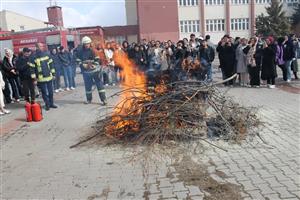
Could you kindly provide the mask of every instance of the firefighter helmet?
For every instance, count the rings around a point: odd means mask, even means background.
[[[91,38],[87,36],[84,36],[82,39],[82,44],[88,44],[92,42]]]

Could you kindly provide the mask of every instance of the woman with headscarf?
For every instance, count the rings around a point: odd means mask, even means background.
[[[6,48],[5,51],[5,55],[3,59],[2,70],[3,68],[4,75],[8,80],[12,88],[13,94],[13,96],[18,103],[20,101],[20,97],[21,87],[18,78],[18,74],[16,66],[16,56],[14,55],[12,50]]]
[[[246,61],[249,74],[250,82],[250,86],[253,87],[259,87],[260,85],[260,66],[257,64],[260,62],[260,58],[257,53],[257,40],[255,37],[251,37],[253,38],[250,38],[250,41],[247,47],[243,50],[246,55]]]
[[[248,82],[248,78],[247,61],[247,56],[244,52],[243,50],[247,47],[247,39],[242,37],[241,42],[236,49],[236,71],[239,75],[239,81],[240,86],[244,87],[247,86]]]
[[[3,79],[3,77],[1,71],[0,72],[0,115],[9,114],[10,112],[10,111],[5,109],[4,96],[3,91],[5,87],[5,83]]]

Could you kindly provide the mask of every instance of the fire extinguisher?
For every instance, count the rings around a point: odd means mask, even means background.
[[[42,110],[40,104],[36,103],[34,103],[31,105],[32,117],[33,121],[37,122],[42,120],[43,118],[42,114]]]
[[[33,118],[32,117],[31,103],[27,102],[26,101],[25,108],[26,114],[26,118],[27,122],[32,122]]]

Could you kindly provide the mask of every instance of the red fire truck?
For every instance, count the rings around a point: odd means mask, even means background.
[[[20,52],[25,46],[35,51],[35,43],[40,42],[46,44],[49,50],[50,49],[60,46],[62,46],[70,48],[77,47],[80,43],[81,38],[86,35],[91,37],[94,41],[103,41],[103,31],[101,27],[87,27],[68,29],[63,29],[59,30],[59,29],[55,27],[47,28],[18,32],[8,32],[6,31],[0,32],[0,44],[1,58],[4,52],[4,48],[9,48],[13,50],[16,54]]]
[[[59,46],[69,47],[73,47],[79,45],[79,36],[76,31],[68,30],[58,30],[55,28],[45,28],[43,29],[39,29],[27,31],[17,32],[7,32],[0,35],[0,40],[1,54],[3,55],[4,48],[10,48],[16,53],[20,52],[25,46],[35,51],[35,43],[40,42],[46,44],[49,49]]]

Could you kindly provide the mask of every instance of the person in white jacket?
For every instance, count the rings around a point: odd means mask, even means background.
[[[5,83],[3,79],[1,71],[0,72],[0,115],[9,114],[10,112],[10,111],[3,108],[5,107],[4,100],[3,90],[5,87]]]

